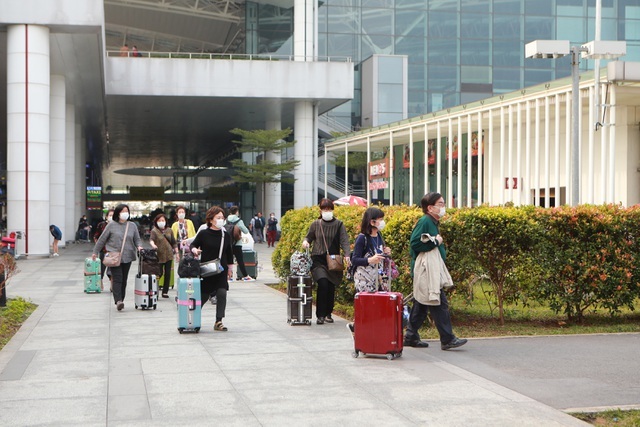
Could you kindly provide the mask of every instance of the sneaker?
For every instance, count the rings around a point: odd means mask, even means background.
[[[325,323],[325,317],[318,317],[316,323],[319,325],[321,325]]]
[[[169,295],[165,293],[163,293],[162,296],[162,298],[169,298]]]
[[[467,343],[467,339],[460,339],[456,337],[453,340],[446,344],[442,343],[441,345],[441,349],[443,350],[447,350],[455,348],[460,347]]]
[[[416,341],[412,341],[404,340],[403,345],[404,346],[408,347],[423,348],[428,348],[429,344],[426,342],[420,340]]]
[[[57,257],[60,255],[57,253],[53,253],[53,257]]]
[[[124,303],[121,301],[118,301],[116,304],[118,312],[119,311],[123,310],[124,306]]]
[[[257,280],[255,279],[250,276],[247,276],[242,279],[244,281],[253,281]]]
[[[326,316],[324,320],[327,323],[334,323],[334,319],[330,316]]]
[[[347,323],[346,327],[350,332],[353,338],[355,338],[355,332],[354,323]]]
[[[229,278],[228,279],[229,282],[233,282],[234,281],[233,277]]]
[[[226,331],[228,330],[227,327],[225,327],[221,321],[219,321],[214,324],[214,331]]]
[[[217,296],[215,295],[211,295],[209,299],[209,301],[212,305],[216,305],[217,303]]]

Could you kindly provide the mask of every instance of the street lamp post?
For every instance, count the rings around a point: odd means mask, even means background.
[[[525,45],[525,57],[546,59],[559,58],[571,54],[572,97],[571,116],[572,129],[571,148],[571,206],[577,206],[580,202],[580,140],[579,107],[580,102],[579,91],[579,58],[594,59],[615,59],[626,54],[626,41],[592,41],[580,46],[570,46],[569,40],[535,40]]]

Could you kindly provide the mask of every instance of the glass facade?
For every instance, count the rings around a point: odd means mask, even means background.
[[[569,57],[553,60],[524,59],[524,44],[537,39],[567,39],[576,44],[594,40],[595,33],[596,0],[327,0],[320,3],[318,11],[318,56],[350,56],[356,65],[373,54],[407,55],[409,60],[409,117],[512,91],[570,75]],[[628,54],[621,60],[640,61],[640,0],[602,0],[601,40],[626,40]],[[291,53],[291,42],[283,42],[283,35],[293,27],[291,10],[278,9],[268,5],[259,5],[258,26],[261,39],[260,48],[279,53]],[[352,126],[360,122],[359,103],[355,101],[348,106],[330,114]],[[581,70],[593,69],[593,61],[581,60]],[[360,84],[357,71],[355,99],[359,99]]]

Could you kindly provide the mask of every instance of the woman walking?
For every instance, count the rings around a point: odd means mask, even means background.
[[[157,250],[158,260],[161,266],[164,279],[162,293],[162,298],[168,298],[168,293],[173,265],[172,267],[174,256],[178,257],[178,246],[171,229],[166,227],[167,221],[165,214],[158,214],[153,220],[153,225],[150,236],[150,243],[153,248]]]
[[[118,312],[124,308],[124,300],[126,293],[127,280],[132,261],[136,259],[137,251],[142,249],[140,236],[136,225],[132,224],[128,221],[130,214],[129,207],[124,204],[120,204],[115,209],[113,215],[113,220],[107,224],[95,245],[93,249],[92,259],[96,260],[101,250],[106,247],[107,253],[114,253],[121,252],[121,260],[118,266],[109,267],[112,280],[113,296]]]
[[[189,247],[195,256],[201,255],[201,263],[219,258],[223,270],[218,274],[212,275],[201,279],[201,305],[205,304],[211,295],[217,297],[216,312],[216,320],[213,329],[217,331],[227,331],[227,327],[221,322],[225,316],[227,293],[229,288],[228,281],[232,274],[233,254],[232,242],[233,236],[229,236],[224,230],[225,216],[224,210],[217,206],[213,206],[207,211],[205,220],[208,227],[197,234]]]
[[[327,262],[327,255],[339,255],[341,248],[344,255],[345,264],[349,263],[350,249],[349,238],[343,223],[334,217],[334,205],[331,200],[324,198],[319,202],[320,217],[312,223],[302,245],[306,249],[313,245],[311,252],[312,260],[311,272],[314,280],[317,284],[316,324],[334,323],[332,316],[335,298],[335,287],[341,283],[344,271],[329,270]]]
[[[171,228],[175,239],[182,250],[184,241],[188,239],[192,238],[196,235],[196,231],[193,223],[190,219],[186,219],[186,207],[181,206],[176,209],[177,220],[173,223]]]

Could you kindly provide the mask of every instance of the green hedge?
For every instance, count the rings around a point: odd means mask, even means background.
[[[467,292],[477,280],[487,280],[491,285],[491,296],[498,309],[498,319],[504,321],[503,303],[526,303],[536,300],[573,320],[581,320],[586,311],[605,310],[613,316],[624,307],[632,309],[634,300],[640,296],[640,270],[637,266],[640,259],[640,207],[624,208],[612,205],[604,206],[586,206],[547,209],[531,207],[488,207],[449,209],[441,224],[441,231],[448,249],[447,264],[456,284],[456,292]],[[412,283],[410,274],[409,237],[416,222],[423,214],[417,206],[400,205],[380,208],[385,212],[386,227],[383,234],[401,275],[393,284],[393,289],[406,295],[412,291]],[[294,250],[301,250],[301,244],[310,224],[320,214],[316,207],[288,211],[281,220],[282,237],[271,258],[275,272],[283,281],[289,274],[289,259]],[[353,242],[358,233],[364,208],[356,206],[338,206],[335,210],[336,217],[343,221]],[[344,279],[337,292],[336,299],[339,304],[351,305],[354,294],[354,284]]]

